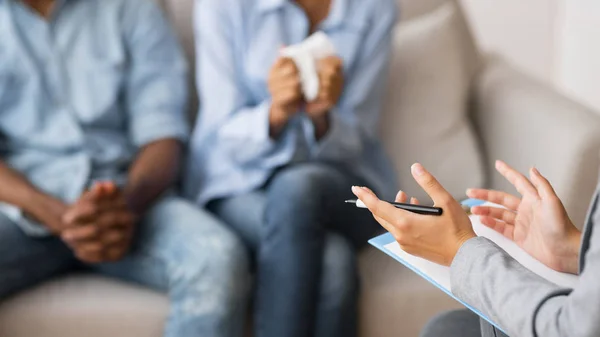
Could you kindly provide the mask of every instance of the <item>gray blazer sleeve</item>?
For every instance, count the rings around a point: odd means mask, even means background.
[[[465,243],[456,256],[451,267],[451,282],[453,294],[478,309],[502,327],[512,337],[600,337],[600,231],[594,231],[594,224],[600,224],[599,211],[594,217],[586,230],[590,232],[589,247],[585,253],[585,268],[580,275],[579,283],[575,290],[561,288],[545,280],[522,266],[492,242],[484,238],[474,238]]]

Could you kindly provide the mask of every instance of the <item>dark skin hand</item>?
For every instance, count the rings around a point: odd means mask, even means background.
[[[60,233],[64,228],[62,217],[68,208],[66,204],[60,200],[39,190],[22,175],[1,161],[0,162],[0,182],[3,187],[0,191],[0,201],[17,207],[22,210],[25,215],[35,221],[42,223],[54,234]]]
[[[125,256],[131,244],[137,216],[129,208],[123,194],[113,182],[103,182],[95,184],[90,190],[85,192],[80,198],[65,214],[62,218],[67,227],[60,234],[61,239],[73,250],[77,258],[83,262],[94,263],[117,261]]]
[[[74,251],[77,256],[84,262],[94,263],[117,260],[123,257],[129,248],[136,221],[158,197],[174,183],[178,175],[182,153],[182,147],[179,141],[172,139],[165,139],[150,144],[142,148],[130,169],[128,176],[128,183],[122,191],[110,182],[97,184],[83,194],[75,204],[68,205],[58,199],[39,190],[21,174],[0,161],[0,181],[3,187],[0,191],[0,201],[18,207],[27,216],[47,227],[53,234],[61,237]]]
[[[163,139],[147,145],[141,149],[129,170],[128,183],[122,190],[117,188],[114,183],[110,182],[96,184],[82,195],[73,205],[68,205],[57,198],[39,190],[21,174],[0,161],[0,181],[4,188],[0,190],[0,201],[14,205],[23,211],[26,216],[44,225],[53,234],[60,237],[70,246],[81,261],[91,263],[115,261],[123,257],[129,249],[137,220],[160,195],[173,184],[179,172],[182,148],[178,140],[170,139]],[[23,2],[45,19],[50,18],[55,7],[56,0],[23,0]]]
[[[128,177],[128,183],[122,191],[112,182],[97,183],[78,200],[63,216],[63,220],[67,227],[61,234],[61,238],[70,246],[81,261],[88,263],[112,262],[122,259],[127,253],[131,245],[137,221],[160,195],[173,184],[178,174],[182,148],[180,143],[176,140],[167,139],[151,143],[143,148],[132,165]]]

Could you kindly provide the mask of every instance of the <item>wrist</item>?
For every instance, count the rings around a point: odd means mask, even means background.
[[[559,271],[573,274],[577,274],[579,269],[579,262],[581,241],[582,233],[573,226],[573,230],[570,231],[567,237],[566,241],[568,245],[565,256],[562,257],[562,261],[561,266]]]
[[[63,203],[51,196],[42,193],[37,191],[33,191],[27,195],[28,202],[22,205],[18,205],[23,211],[32,215],[37,216],[45,214],[54,209],[58,208],[58,205]]]
[[[457,236],[455,244],[451,254],[450,253],[451,257],[452,258],[448,259],[447,266],[450,266],[459,252],[463,245],[468,241],[472,239],[477,237],[477,235],[472,231],[469,232],[461,233]]]
[[[137,184],[137,188],[131,185],[127,185],[123,191],[123,198],[125,202],[127,210],[131,212],[134,216],[138,217],[145,212],[145,205],[144,198],[140,197],[140,195],[144,195],[143,190],[145,189],[141,188],[139,184]]]
[[[276,138],[282,133],[290,118],[288,113],[282,108],[274,105],[272,105],[269,112],[269,132],[271,137]]]
[[[30,194],[28,205],[21,208],[25,216],[26,216],[50,229],[54,233],[60,232],[63,228],[59,226],[62,222],[62,217],[69,207],[63,202],[51,196],[38,192]]]

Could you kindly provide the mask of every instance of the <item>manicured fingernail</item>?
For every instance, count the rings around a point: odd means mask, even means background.
[[[352,190],[353,193],[358,193],[359,191],[359,187],[357,186],[352,186],[351,190]]]
[[[473,190],[473,189],[470,188],[466,190],[466,194],[468,195],[472,194]]]
[[[531,170],[534,174],[539,175],[540,175],[540,172],[536,169],[538,168],[533,167]]]
[[[502,165],[502,161],[498,160],[496,160],[495,164],[496,168],[498,168]]]
[[[412,166],[412,168],[414,173],[418,176],[420,176],[424,175],[425,171],[422,165],[418,163],[417,163]]]

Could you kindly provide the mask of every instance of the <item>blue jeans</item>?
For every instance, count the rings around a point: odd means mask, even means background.
[[[356,335],[357,294],[358,282],[355,251],[362,246],[375,234],[378,227],[369,212],[345,204],[343,200],[352,198],[351,185],[364,185],[362,180],[354,177],[333,166],[324,164],[298,164],[278,171],[265,188],[242,195],[212,202],[208,207],[229,224],[247,244],[256,264],[255,317],[255,337],[351,337]]]
[[[165,329],[165,337],[235,337],[242,336],[248,292],[250,287],[247,253],[244,247],[228,229],[212,216],[182,199],[168,197],[158,202],[145,216],[139,225],[136,240],[129,255],[119,262],[106,264],[83,266],[101,274],[137,283],[168,293],[171,303],[169,316]],[[59,239],[52,237],[39,239],[26,236],[18,227],[4,216],[0,214],[0,299],[55,276],[81,267],[69,249]]]

